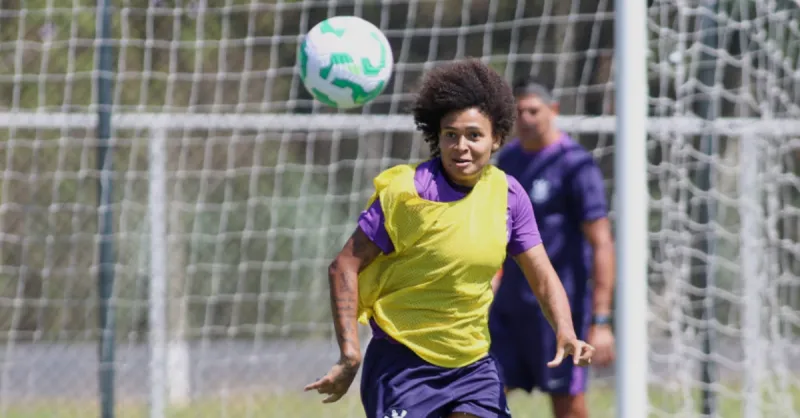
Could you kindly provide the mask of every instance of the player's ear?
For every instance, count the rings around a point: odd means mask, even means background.
[[[501,140],[499,137],[495,136],[493,136],[493,140],[492,149],[493,152],[498,150],[499,149],[501,144]]]
[[[560,105],[559,103],[554,101],[549,106],[554,115],[558,115],[560,111]]]

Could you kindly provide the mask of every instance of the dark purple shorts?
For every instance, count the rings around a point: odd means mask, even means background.
[[[553,394],[576,395],[586,391],[588,384],[588,369],[574,366],[572,356],[565,358],[560,366],[552,369],[546,365],[556,356],[556,339],[553,331],[540,309],[531,312],[511,314],[492,309],[489,322],[492,341],[490,352],[497,361],[502,380],[507,387],[521,389],[530,392],[535,388],[546,393]],[[575,325],[580,339],[585,339],[589,328],[585,324],[589,322],[588,318]]]
[[[454,412],[464,412],[483,418],[511,418],[494,359],[489,356],[465,367],[453,369],[439,367],[426,362],[405,346],[377,333],[369,343],[364,359],[361,382],[361,399],[367,418],[444,418]]]

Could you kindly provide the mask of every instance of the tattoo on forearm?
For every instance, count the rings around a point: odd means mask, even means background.
[[[349,239],[342,252],[344,258],[356,262],[350,263],[334,262],[329,270],[330,295],[333,318],[338,343],[343,353],[357,352],[359,348],[357,325],[358,293],[358,272],[370,263],[380,254],[380,250],[360,229],[356,229]]]
[[[358,337],[356,325],[357,307],[357,277],[346,270],[333,268],[329,278],[331,289],[330,293],[333,318],[338,343],[343,352],[347,350],[351,350],[358,347]]]

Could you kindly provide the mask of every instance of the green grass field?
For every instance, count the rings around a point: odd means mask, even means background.
[[[363,417],[357,390],[353,390],[339,403],[324,405],[320,402],[322,398],[313,394],[296,393],[280,395],[238,395],[195,402],[188,407],[173,410],[168,413],[169,418],[317,418],[354,418]],[[37,402],[8,406],[0,412],[0,418],[84,418],[99,417],[97,406],[68,400],[43,403]],[[650,389],[650,403],[655,408],[650,417],[666,417],[687,418],[698,416],[699,394],[692,396],[684,395],[681,391],[669,392],[662,390]],[[538,394],[532,395],[513,393],[509,399],[514,418],[550,418],[550,406],[546,398]],[[800,389],[796,386],[788,393],[784,393],[780,399],[764,394],[764,416],[784,417],[793,416],[792,412],[800,412]],[[592,418],[614,418],[614,395],[610,389],[595,386],[589,396]],[[720,417],[741,417],[741,397],[735,390],[720,390]],[[147,418],[147,405],[120,403],[117,409],[116,418]]]

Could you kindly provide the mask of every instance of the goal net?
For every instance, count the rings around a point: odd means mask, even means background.
[[[533,72],[552,82],[562,107],[559,126],[593,152],[603,170],[613,200],[614,112],[614,6],[611,0],[552,1],[450,0],[347,1],[125,0],[111,2],[109,40],[102,41],[103,1],[0,1],[0,358],[0,416],[95,417],[115,404],[116,416],[289,417],[362,416],[357,382],[341,402],[323,406],[317,396],[302,393],[302,387],[325,373],[338,357],[330,317],[326,267],[351,231],[371,192],[371,177],[393,164],[426,159],[427,151],[406,111],[421,73],[440,63],[467,56],[482,57],[509,80]],[[800,313],[800,10],[789,0],[730,1],[656,0],[648,2],[649,70],[648,178],[650,195],[648,301],[650,412],[655,417],[726,416],[800,416],[799,341]],[[324,18],[339,14],[360,15],[384,30],[393,47],[396,70],[386,92],[362,109],[338,113],[313,102],[299,81],[295,54],[303,33]],[[589,399],[592,417],[614,417],[614,372],[595,369]],[[533,416],[550,404],[541,396],[512,395],[514,416]]]

